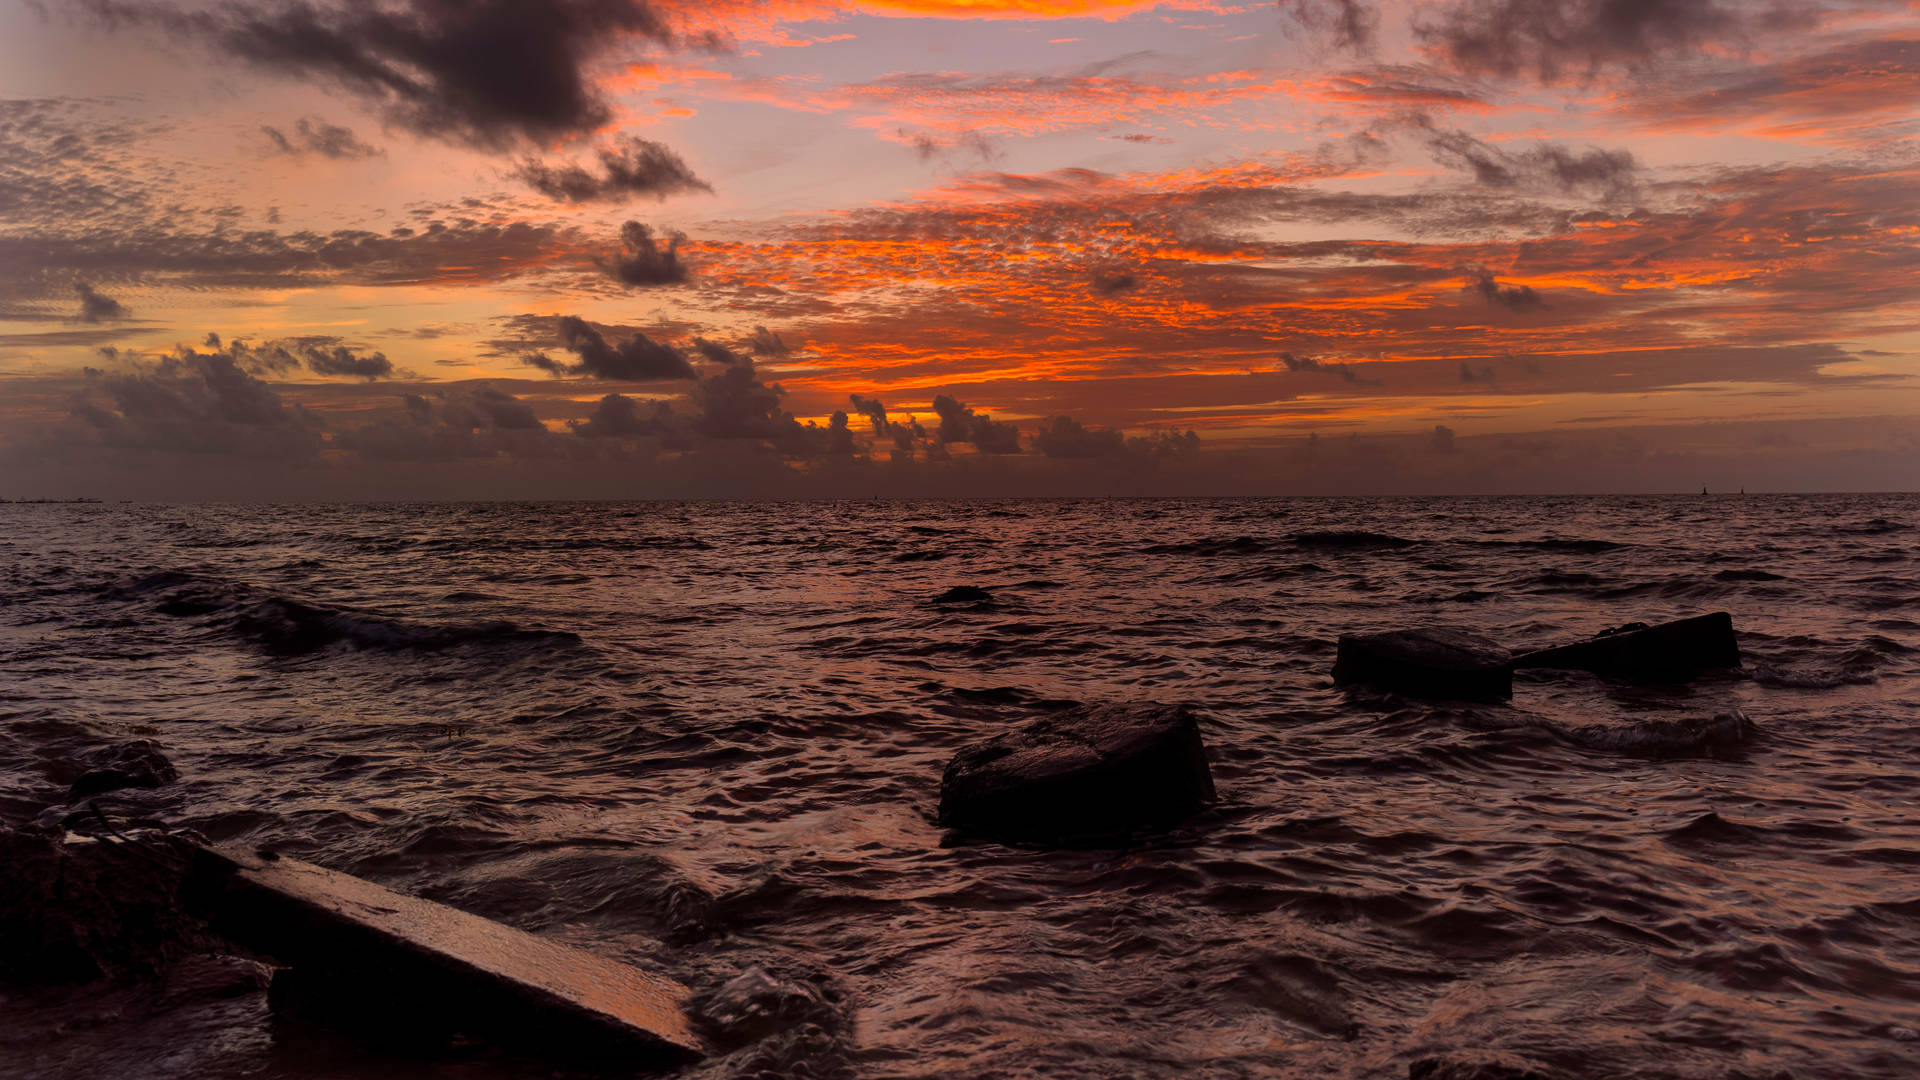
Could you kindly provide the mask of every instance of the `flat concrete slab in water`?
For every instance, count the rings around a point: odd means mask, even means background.
[[[222,932],[341,989],[425,1006],[465,1030],[530,1048],[673,1063],[697,1056],[704,1050],[685,1017],[690,991],[676,982],[574,947],[301,861],[231,848],[205,848],[200,877],[212,923]]]

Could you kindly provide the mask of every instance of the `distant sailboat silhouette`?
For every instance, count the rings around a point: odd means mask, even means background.
[[[1700,494],[1704,496],[1708,494],[1707,486],[1703,484]]]

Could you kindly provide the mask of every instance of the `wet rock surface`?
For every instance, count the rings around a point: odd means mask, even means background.
[[[178,779],[178,772],[153,740],[140,739],[99,750],[90,755],[81,763],[86,770],[71,784],[66,801],[72,802],[106,792],[130,788],[155,788]]]
[[[1741,657],[1729,612],[1718,612],[1651,626],[1636,622],[1602,632],[1589,641],[1535,651],[1516,658],[1514,667],[1589,671],[1609,678],[1632,682],[1684,682],[1707,670],[1740,667]]]
[[[1340,636],[1333,676],[1337,685],[1366,685],[1414,697],[1434,699],[1480,700],[1504,698],[1512,696],[1512,674],[1509,651],[1490,639],[1470,633],[1444,629],[1415,629]]]
[[[1214,786],[1195,715],[1184,706],[1118,704],[1081,708],[1042,719],[961,750],[947,766],[942,779],[938,819],[941,826],[1014,842],[1081,842],[1120,837],[1132,831],[1175,824],[1215,798]]]

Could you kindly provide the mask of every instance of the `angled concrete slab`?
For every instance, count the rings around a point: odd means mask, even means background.
[[[288,964],[301,975],[305,995],[351,996],[339,1014],[375,1021],[384,1010],[398,1010],[393,1023],[445,1028],[534,1052],[616,1059],[633,1064],[674,1064],[701,1055],[704,1047],[685,1016],[690,990],[671,980],[595,954],[295,859],[225,847],[202,849],[195,890],[212,925],[224,935]]]

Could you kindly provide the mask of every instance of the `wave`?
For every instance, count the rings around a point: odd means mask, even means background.
[[[433,650],[473,644],[579,644],[580,638],[571,632],[524,629],[508,620],[442,624],[417,622],[343,608],[331,607],[262,592],[242,583],[216,581],[189,574],[170,571],[147,575],[107,592],[116,599],[153,598],[156,613],[177,618],[203,618],[281,655],[298,655],[316,652],[336,645],[369,650]]]
[[[1534,540],[1471,540],[1463,542],[1475,546],[1585,554],[1596,554],[1633,547],[1627,543],[1594,539],[1565,539],[1549,538]]]
[[[1533,728],[1544,731],[1559,741],[1585,749],[1662,756],[1686,755],[1746,743],[1758,735],[1760,728],[1740,710],[1708,717],[1689,717],[1681,719],[1644,719],[1618,723],[1567,724],[1541,716],[1474,713],[1461,718],[1472,728],[1503,731]]]
[[[1353,549],[1374,548],[1402,548],[1418,545],[1420,541],[1389,534],[1360,530],[1303,531],[1290,535],[1288,539],[1294,544],[1304,546]]]

